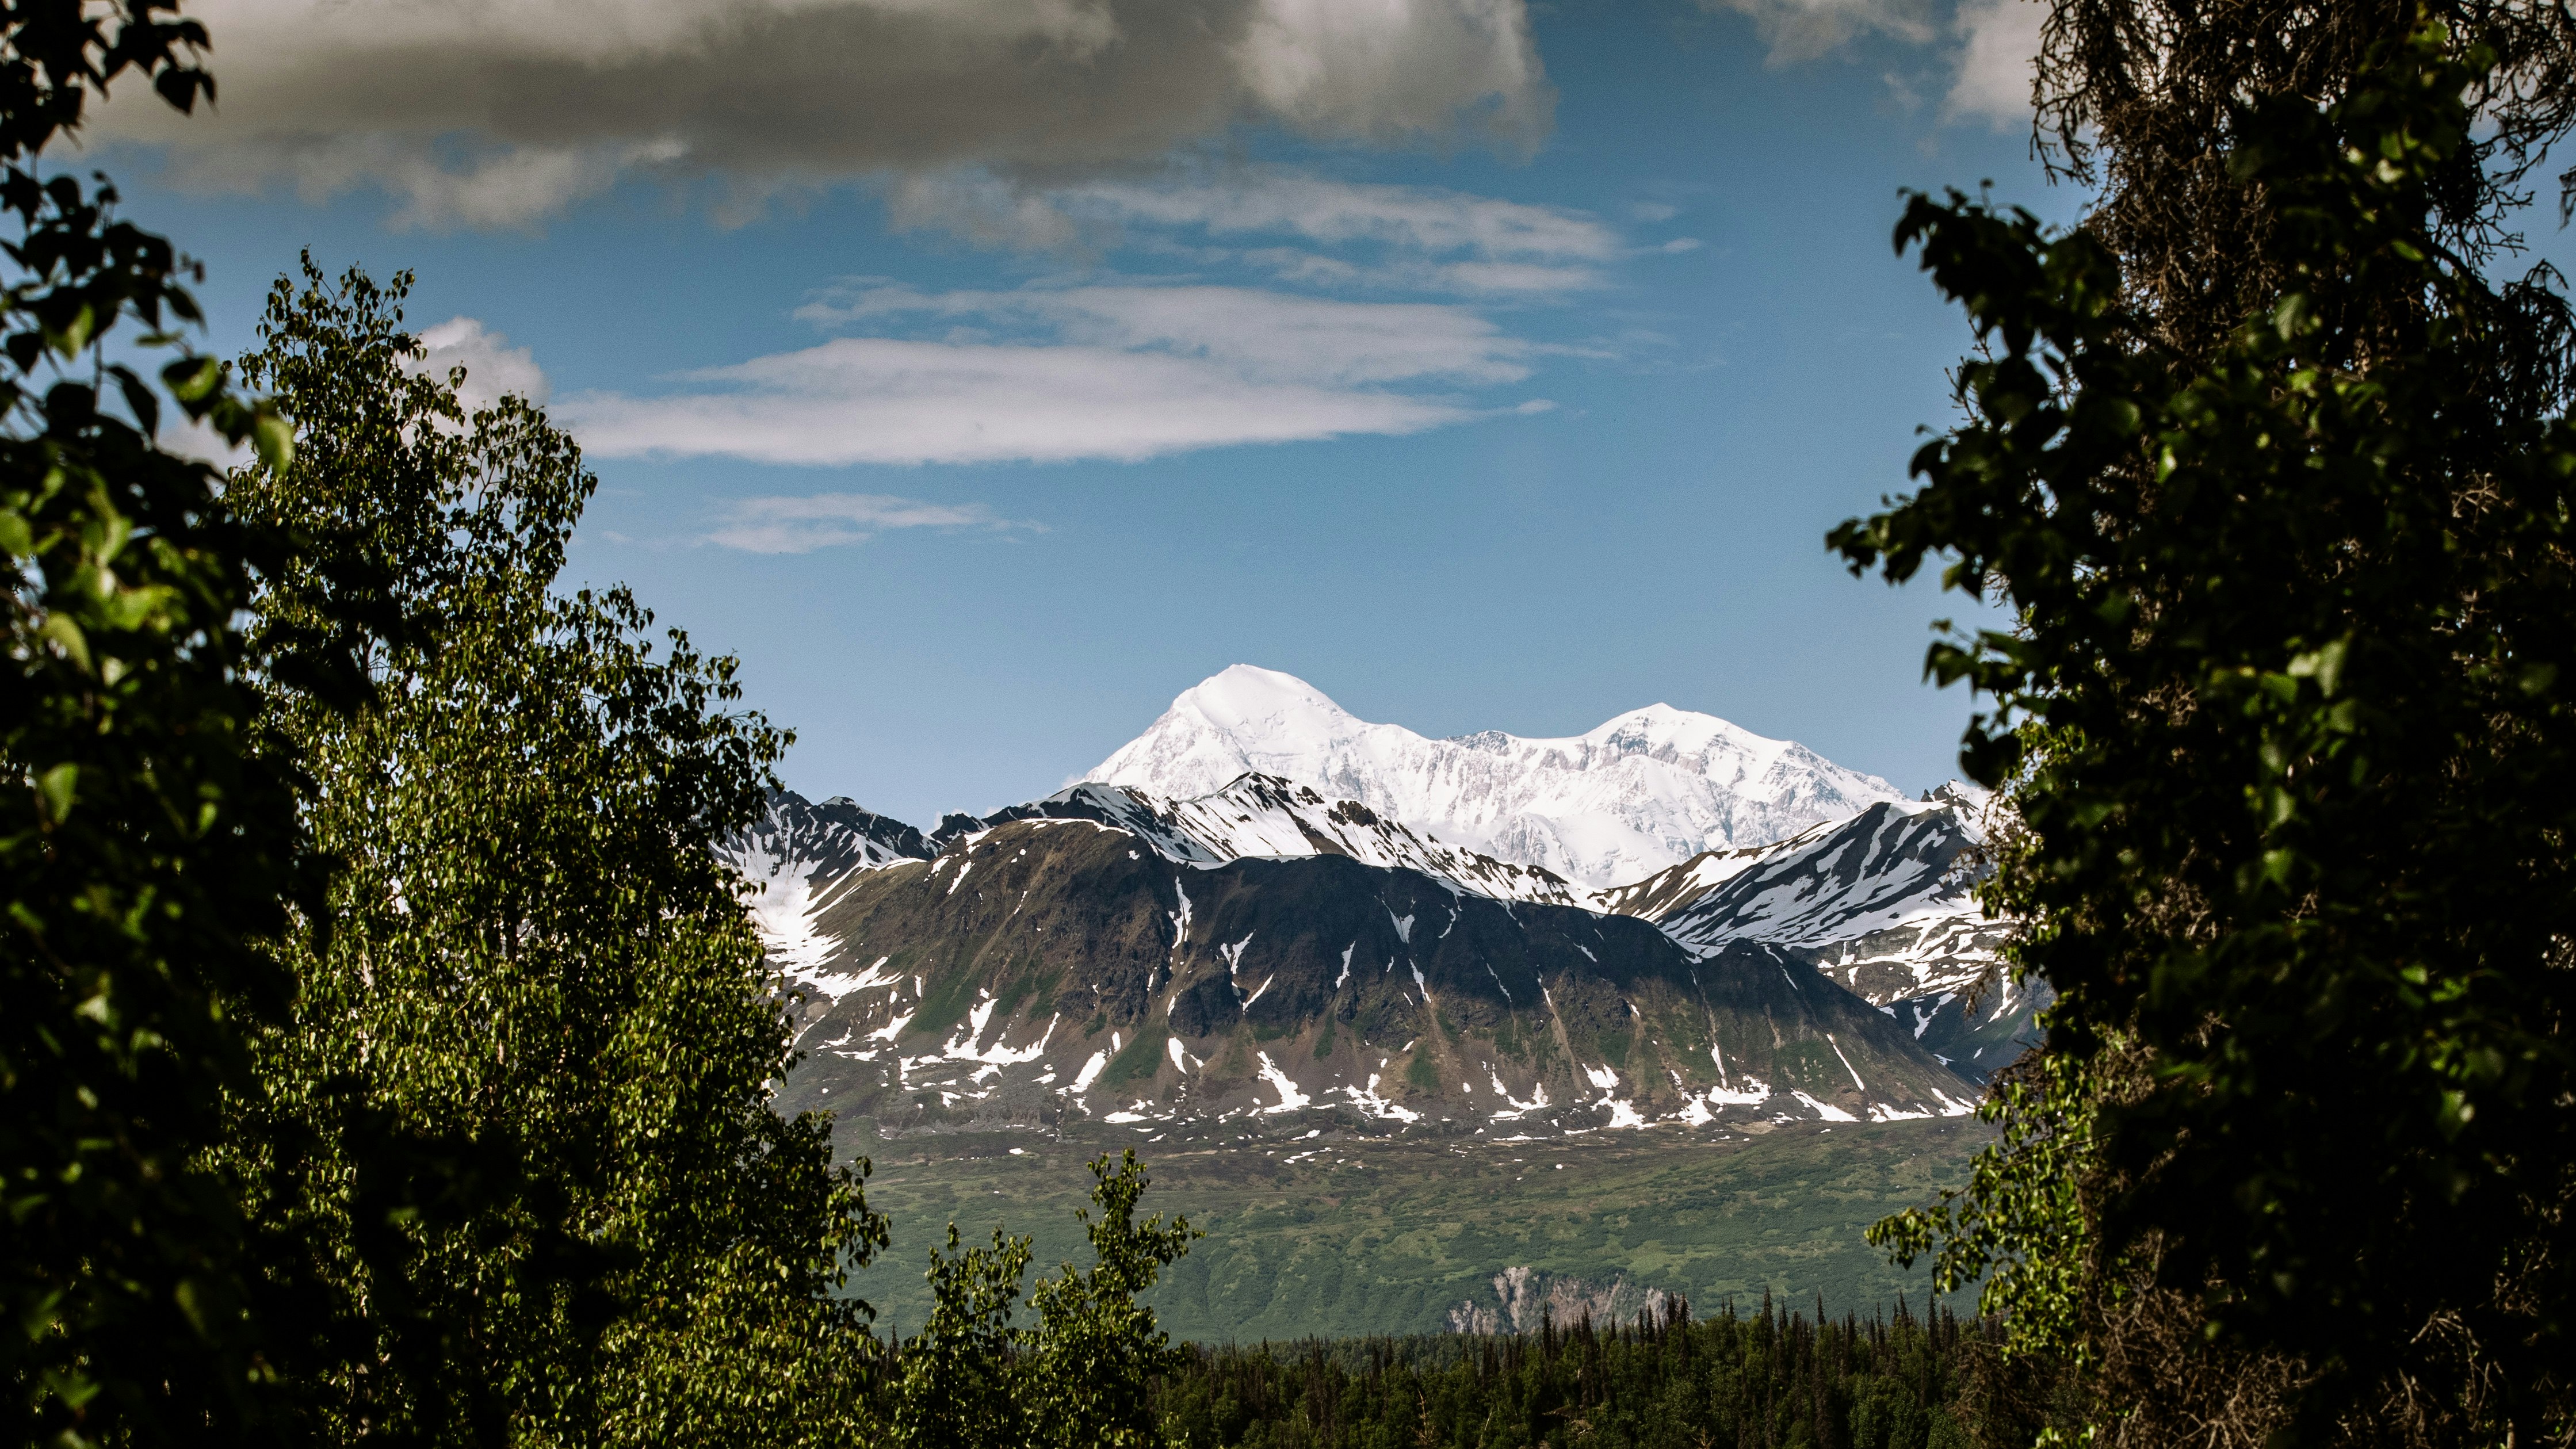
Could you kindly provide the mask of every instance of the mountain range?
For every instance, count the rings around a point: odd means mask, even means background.
[[[1488,734],[1443,741],[1356,720],[1303,680],[1238,665],[1185,692],[1147,732],[1056,795],[982,816],[950,815],[928,834],[855,805],[782,794],[732,851],[777,966],[799,992],[801,1062],[779,1101],[868,1119],[877,1136],[1121,1128],[1148,1142],[1397,1133],[1513,1140],[1656,1127],[1756,1135],[1786,1124],[1960,1116],[2022,1042],[2038,998],[1991,978],[2004,931],[1976,906],[1989,801],[1955,784],[1908,801],[1885,782],[1715,719],[1655,705],[1568,740]]]

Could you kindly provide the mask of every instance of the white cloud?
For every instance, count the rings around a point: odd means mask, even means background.
[[[726,521],[706,538],[720,547],[763,554],[798,554],[862,542],[882,531],[911,528],[1041,529],[1039,525],[1003,521],[982,504],[946,505],[887,495],[829,493],[800,496],[767,496],[738,500],[728,507]]]
[[[1290,173],[1260,173],[1223,178],[1211,183],[1158,187],[1098,184],[1066,192],[1068,204],[1098,206],[1126,218],[1201,229],[1213,236],[1288,233],[1326,246],[1368,241],[1431,256],[1462,253],[1483,259],[1601,262],[1616,257],[1622,246],[1616,233],[1590,215],[1565,208],[1527,204],[1430,188],[1354,183]]]
[[[1928,44],[1939,36],[1928,0],[1698,0],[1704,10],[1728,10],[1748,16],[1770,49],[1769,61],[1777,66],[1819,58],[1864,35],[1883,34],[1908,43]]]
[[[1956,68],[1940,114],[1945,120],[1984,119],[2001,129],[2030,121],[2032,69],[2048,7],[2046,0],[1959,0],[1947,24],[1939,23],[1933,0],[1698,0],[1703,10],[1735,12],[1749,17],[1770,49],[1769,62],[1778,65],[1814,60],[1864,37],[1878,35],[1916,46],[1956,41],[1955,51],[1943,44]],[[1916,103],[1911,85],[1892,73],[1887,79],[1908,109]],[[1641,209],[1631,209],[1641,219],[1655,219]]]
[[[454,366],[465,366],[468,375],[458,395],[468,412],[488,406],[505,394],[516,394],[541,407],[548,401],[552,385],[528,348],[510,346],[508,336],[490,329],[477,319],[460,315],[418,333],[423,352],[406,365],[444,380]],[[227,442],[210,427],[174,408],[166,409],[156,443],[166,451],[207,461],[224,470],[249,462],[252,449]]]
[[[1296,284],[1463,293],[1546,294],[1602,286],[1600,266],[1627,252],[1619,232],[1585,212],[1422,187],[1355,183],[1291,172],[1246,168],[1146,182],[1013,183],[981,167],[905,177],[888,191],[889,209],[898,230],[938,228],[980,247],[1089,255],[1148,231],[1161,248],[1208,261],[1239,261]],[[1168,233],[1184,233],[1209,243],[1273,237],[1303,243],[1230,252],[1171,242]],[[1368,249],[1374,259],[1361,263],[1308,248]]]
[[[1958,73],[1944,103],[1944,114],[1951,118],[1982,117],[2001,129],[2029,123],[2032,113],[2033,68],[2049,7],[2040,0],[1961,0],[1955,26],[1965,40]]]
[[[730,456],[771,463],[811,464],[1040,461],[1098,458],[1126,461],[1227,444],[1312,440],[1357,433],[1410,433],[1470,415],[1456,405],[1368,391],[1253,382],[1221,366],[1193,359],[1083,347],[997,347],[845,338],[807,350],[691,375],[687,380],[724,389],[652,398],[594,394],[572,397],[561,409],[591,452],[604,456]]]
[[[399,225],[527,226],[632,174],[720,178],[738,210],[777,190],[861,176],[909,176],[974,165],[1012,174],[1078,174],[1150,161],[1246,124],[1282,124],[1321,141],[1478,139],[1524,149],[1545,132],[1552,102],[1520,0],[815,0],[199,0],[189,8],[213,36],[222,104],[183,120],[135,87],[96,115],[93,136],[170,144],[173,180],[204,188],[245,190],[283,181],[319,197],[373,183],[397,198]]]
[[[1531,138],[1544,125],[1548,100],[1522,0],[1368,0],[1263,0],[1249,12],[1243,36],[1229,48],[1248,88],[1267,110],[1310,134],[1394,140],[1443,130],[1462,107],[1478,107],[1502,133]]]
[[[831,289],[796,313],[802,319],[834,328],[907,315],[976,320],[999,326],[1038,326],[1069,343],[1131,351],[1147,350],[1209,360],[1256,380],[1347,386],[1433,379],[1468,384],[1510,383],[1528,376],[1531,347],[1470,310],[1442,304],[1349,302],[1222,286],[1092,286],[1067,289],[927,294],[896,286],[862,284]]]
[[[424,353],[411,365],[443,380],[455,366],[465,367],[467,376],[457,396],[469,412],[490,405],[506,394],[515,394],[540,407],[550,399],[551,384],[527,347],[510,348],[507,335],[488,329],[480,320],[460,315],[418,334]]]
[[[1462,307],[1352,303],[1225,287],[1097,287],[1044,291],[926,294],[865,284],[836,291],[804,310],[810,321],[884,329],[908,321],[945,329],[938,337],[862,336],[678,376],[679,389],[661,396],[585,393],[557,406],[591,452],[604,456],[725,456],[787,464],[1040,462],[1082,459],[1134,460],[1216,446],[1409,433],[1489,414],[1454,392],[1521,381],[1541,351]]]

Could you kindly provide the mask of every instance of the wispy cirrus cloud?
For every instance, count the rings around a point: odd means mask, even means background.
[[[1698,0],[1704,10],[1737,12],[1751,19],[1759,35],[1769,47],[1771,64],[1782,65],[1814,60],[1866,35],[1884,35],[1915,44],[1929,44],[1942,34],[1931,0]]]
[[[1066,193],[1067,205],[1098,208],[1122,219],[1196,230],[1215,238],[1286,234],[1328,247],[1370,242],[1403,254],[1559,265],[1598,265],[1620,256],[1624,245],[1617,232],[1585,212],[1424,187],[1356,183],[1296,173],[1251,172],[1172,186],[1094,185]]]
[[[889,194],[890,215],[900,230],[942,230],[980,247],[1085,255],[1127,244],[1153,245],[1207,262],[1238,262],[1293,284],[1477,294],[1543,295],[1603,286],[1604,266],[1633,252],[1618,230],[1586,212],[1425,187],[1359,183],[1295,172],[1237,167],[1186,169],[1158,181],[1045,185],[1013,182],[974,168],[908,177]]]
[[[1412,433],[1503,411],[1536,411],[1544,400],[1487,406],[1461,394],[1526,380],[1541,349],[1463,307],[1422,303],[1356,303],[1243,288],[1110,286],[1007,292],[922,293],[883,284],[838,287],[805,309],[809,321],[881,334],[837,338],[812,347],[673,376],[674,389],[650,395],[592,392],[565,399],[554,411],[600,456],[727,456],[762,462],[803,465],[1127,461],[1219,446]]]
[[[1228,286],[1099,285],[1057,289],[928,293],[867,278],[827,288],[795,313],[801,320],[837,330],[911,316],[940,323],[970,322],[1020,335],[1044,335],[1065,343],[1206,359],[1259,380],[1345,385],[1435,380],[1482,384],[1518,381],[1528,376],[1535,349],[1474,310],[1443,303],[1355,302]]]
[[[753,497],[734,501],[705,541],[732,550],[773,555],[800,554],[863,542],[881,532],[906,529],[1046,531],[1041,524],[1000,519],[983,503],[951,505],[881,494],[823,493]]]

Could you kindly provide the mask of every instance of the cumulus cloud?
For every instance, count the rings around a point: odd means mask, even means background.
[[[413,364],[417,369],[443,379],[457,366],[466,368],[466,377],[457,395],[469,412],[489,405],[512,393],[542,407],[552,394],[549,381],[527,347],[512,348],[506,335],[489,329],[476,318],[459,316],[424,330],[418,337],[425,351]]]
[[[1955,24],[1964,41],[1959,71],[1943,105],[1945,114],[1954,118],[1984,118],[2000,129],[2029,122],[2032,112],[2033,68],[2049,7],[2040,0],[1961,0]]]
[[[591,452],[604,456],[725,456],[786,464],[1043,462],[1082,459],[1136,460],[1214,446],[1414,432],[1488,414],[1456,391],[1524,380],[1539,350],[1462,307],[1355,303],[1228,287],[1088,287],[1053,291],[926,293],[862,283],[817,299],[803,315],[827,326],[933,330],[934,337],[867,335],[677,376],[678,389],[655,397],[589,392],[558,406]]]
[[[623,0],[201,0],[190,8],[214,36],[222,103],[211,114],[180,121],[139,90],[102,109],[92,134],[171,145],[174,180],[233,190],[285,181],[317,196],[374,183],[399,199],[398,221],[416,225],[525,226],[632,173],[720,177],[738,201],[787,186],[978,165],[1017,175],[1092,173],[1151,160],[1244,123],[1278,123],[1323,140],[1484,139],[1519,149],[1545,132],[1552,100],[1519,0]]]
[[[1944,120],[1984,120],[2002,129],[2028,122],[2031,112],[2032,69],[2047,11],[2045,0],[1960,0],[1946,23],[1940,19],[1932,0],[1698,0],[1705,11],[1738,13],[1750,18],[1770,50],[1770,63],[1780,65],[1814,60],[1865,37],[1882,36],[1913,45],[1939,46],[1955,69],[1940,111]],[[1910,87],[1891,76],[1891,82],[1912,105]]]
[[[727,511],[726,520],[705,540],[722,547],[761,554],[799,554],[862,542],[882,531],[911,528],[1044,530],[1040,525],[1001,520],[983,504],[945,505],[888,495],[826,493],[801,496],[768,496],[737,500]]]

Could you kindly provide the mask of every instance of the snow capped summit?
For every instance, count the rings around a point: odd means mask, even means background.
[[[1212,795],[1248,772],[1272,776],[1367,806],[1432,837],[1598,888],[1634,881],[1709,850],[1761,845],[1904,796],[1886,781],[1837,766],[1798,744],[1755,735],[1724,720],[1659,704],[1623,714],[1578,737],[1528,740],[1497,731],[1433,740],[1396,725],[1360,721],[1310,684],[1284,673],[1237,664],[1183,692],[1161,718],[1084,778],[1183,799]]]

